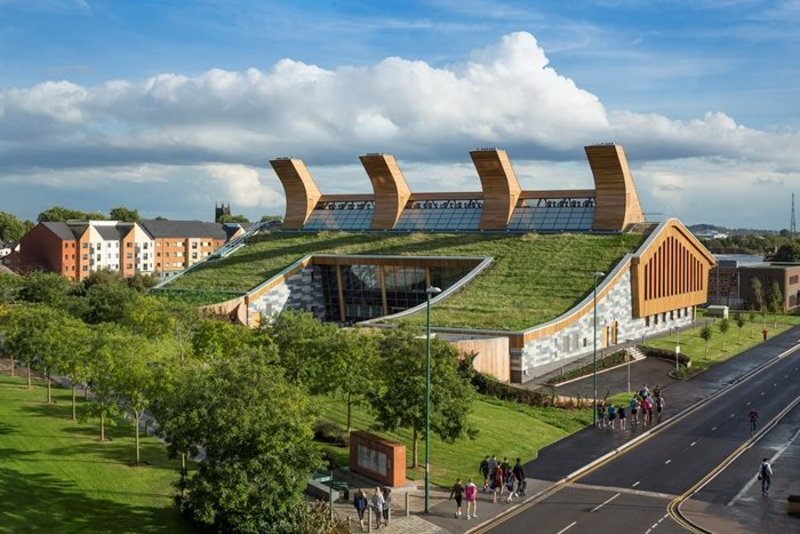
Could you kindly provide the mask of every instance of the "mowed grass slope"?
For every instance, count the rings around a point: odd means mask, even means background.
[[[323,232],[318,234],[304,233],[276,233],[259,236],[238,252],[223,260],[211,262],[175,280],[167,288],[198,291],[204,304],[213,302],[202,297],[203,292],[222,291],[246,292],[308,254],[363,254],[386,255],[467,256],[494,257],[496,262],[461,291],[433,307],[432,321],[435,326],[520,330],[554,318],[569,309],[589,293],[592,287],[592,273],[599,270],[609,272],[624,255],[636,249],[645,238],[640,235],[624,234],[604,235],[582,234],[395,234]],[[420,316],[405,320],[421,323],[424,319]]]
[[[448,445],[433,434],[431,441],[431,474],[433,483],[445,487],[451,486],[456,478],[478,477],[478,464],[486,454],[495,454],[499,457],[520,458],[525,462],[535,459],[540,449],[580,429],[591,422],[591,410],[566,410],[555,408],[540,408],[484,397],[473,402],[469,421],[479,432],[475,440],[465,438]],[[412,432],[404,428],[394,432],[382,432],[374,430],[375,420],[371,413],[363,406],[353,408],[353,426],[357,429],[366,429],[386,438],[406,445],[407,463],[411,466],[412,452]],[[335,422],[342,427],[346,427],[346,404],[332,397],[319,397],[319,403],[322,417]],[[418,456],[420,468],[407,470],[407,477],[414,479],[423,478],[424,442],[420,438]],[[337,455],[342,459],[346,458],[346,451],[342,448]]]
[[[132,427],[127,425],[110,430],[111,442],[101,443],[96,440],[100,430],[95,422],[79,424],[68,419],[70,412],[69,390],[54,388],[54,405],[44,405],[45,394],[43,386],[37,385],[31,390],[25,389],[24,379],[0,376],[0,509],[0,532],[11,533],[37,531],[52,533],[81,532],[103,533],[138,532],[191,532],[189,525],[178,513],[171,500],[174,492],[171,484],[177,477],[178,464],[166,460],[164,445],[152,438],[142,439],[142,458],[152,465],[131,467],[134,457]]]

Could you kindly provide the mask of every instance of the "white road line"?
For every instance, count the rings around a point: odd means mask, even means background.
[[[764,396],[765,394],[766,393],[762,391],[761,394],[761,396]]]
[[[750,406],[751,404],[751,402],[747,402],[746,405],[746,406]]]
[[[669,459],[665,461],[665,465],[671,463],[671,459]]]
[[[658,523],[654,523],[651,527],[651,529],[653,529],[657,527],[658,525]]]
[[[696,445],[696,441],[693,441],[690,445],[690,447],[692,447]]]
[[[636,482],[631,486],[633,487],[637,487],[640,483],[642,481],[638,481]]]
[[[730,416],[730,418],[736,417],[735,416],[735,415],[733,412]]]
[[[712,429],[712,431],[714,431],[719,427],[714,426]]]
[[[558,532],[557,534],[562,534],[577,524],[577,521],[575,521],[563,529]]]
[[[600,504],[590,511],[590,513],[592,513],[598,510],[615,499],[621,495],[621,493],[617,493],[611,497],[604,502]]]
[[[773,387],[777,387],[778,385],[779,384],[775,383],[774,382]]]
[[[652,530],[652,528],[650,528],[644,532],[646,533],[644,534],[649,534]]]
[[[740,491],[727,505],[728,507],[732,506],[745,495],[757,480],[757,475],[751,478]],[[800,429],[798,429],[789,441],[784,444],[773,456],[769,461],[772,466],[775,462],[795,440],[800,434]]]

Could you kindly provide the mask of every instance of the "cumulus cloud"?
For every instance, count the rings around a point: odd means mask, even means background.
[[[357,165],[357,155],[378,150],[393,153],[407,166],[412,186],[418,180],[415,170],[423,169],[422,189],[477,189],[478,183],[469,164],[468,149],[480,146],[505,147],[519,168],[525,187],[543,188],[540,184],[591,186],[581,147],[606,140],[622,144],[635,166],[645,162],[698,160],[709,163],[708,174],[698,176],[667,169],[644,175],[641,185],[654,201],[702,189],[704,183],[720,183],[714,169],[727,168],[727,162],[747,163],[752,174],[744,183],[752,184],[754,175],[780,180],[796,177],[800,163],[796,150],[800,137],[797,131],[776,133],[749,129],[722,111],[711,110],[696,119],[679,121],[660,115],[609,109],[594,95],[555,70],[532,34],[521,32],[504,36],[495,44],[474,52],[461,63],[438,67],[425,62],[391,57],[369,66],[339,66],[331,70],[285,58],[266,70],[250,69],[240,72],[213,69],[195,76],[167,72],[145,80],[113,80],[92,87],[65,81],[50,81],[29,87],[0,89],[0,181],[27,176],[75,176],[73,187],[93,188],[92,176],[105,173],[108,180],[124,183],[144,169],[163,180],[176,180],[176,168],[190,169],[207,178],[212,198],[230,197],[233,202],[250,209],[281,206],[279,184],[265,164],[268,157],[299,156],[335,180],[319,179],[341,191],[368,191],[368,183]]]

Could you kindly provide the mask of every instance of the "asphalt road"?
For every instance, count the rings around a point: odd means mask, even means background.
[[[693,380],[670,387],[667,395],[695,409],[669,423],[663,423],[658,430],[635,446],[535,504],[520,509],[492,528],[493,533],[547,532],[565,534],[588,532],[598,533],[637,532],[648,534],[685,531],[666,512],[667,504],[676,496],[686,492],[751,437],[747,415],[751,408],[758,409],[761,425],[774,418],[800,395],[800,351],[792,353],[734,385],[704,405],[700,402],[724,384],[732,384],[748,369],[774,358],[798,343],[795,330],[783,339],[748,354],[727,366]],[[599,429],[588,429],[589,432],[605,432]]]

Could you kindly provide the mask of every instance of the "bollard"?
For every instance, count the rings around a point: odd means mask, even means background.
[[[407,517],[410,516],[410,492],[407,491],[405,494],[405,514]]]
[[[367,531],[369,534],[372,530],[372,509],[369,505],[367,508],[368,515],[367,516]]]

